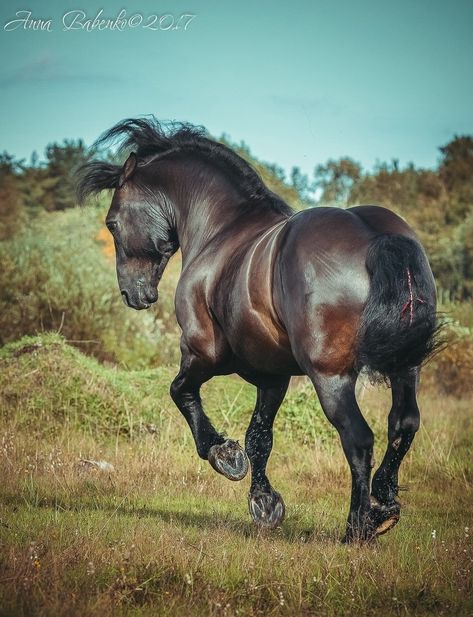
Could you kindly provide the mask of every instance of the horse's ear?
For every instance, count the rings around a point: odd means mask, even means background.
[[[118,187],[120,188],[126,183],[136,170],[137,162],[137,155],[132,151],[124,164],[119,180]]]

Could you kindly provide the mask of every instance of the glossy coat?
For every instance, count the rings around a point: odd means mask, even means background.
[[[435,331],[435,287],[428,261],[412,229],[392,211],[371,205],[345,209],[322,207],[295,212],[266,188],[252,169],[229,149],[185,127],[166,133],[156,121],[129,120],[113,128],[105,137],[126,135],[125,144],[136,148],[122,167],[92,161],[84,170],[80,186],[81,196],[107,187],[116,189],[106,222],[115,239],[119,288],[128,307],[145,309],[158,299],[157,287],[170,256],[180,247],[182,254],[182,271],[176,291],[176,316],[182,330],[180,371],[171,385],[171,396],[191,427],[199,456],[208,460],[216,470],[233,480],[244,477],[250,461],[252,476],[248,507],[256,523],[265,526],[279,525],[284,515],[284,501],[271,485],[265,469],[272,446],[272,425],[292,375],[307,375],[313,383],[329,421],[337,428],[352,473],[352,493],[345,540],[369,540],[390,528],[399,518],[397,473],[420,422],[416,396],[419,363],[432,351]],[[201,385],[214,376],[235,373],[257,387],[257,404],[245,438],[245,451],[216,431],[203,409],[199,393]],[[373,436],[361,413],[355,397],[355,383],[362,364],[392,379],[393,405],[389,418],[389,445],[383,462],[370,486]],[[401,309],[407,298],[416,320],[408,325]],[[415,279],[417,296],[408,298],[406,272]]]

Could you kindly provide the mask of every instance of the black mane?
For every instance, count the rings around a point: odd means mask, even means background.
[[[288,215],[293,212],[286,203],[268,189],[254,168],[231,149],[223,144],[209,138],[204,128],[185,123],[161,123],[152,115],[150,118],[127,119],[120,122],[100,136],[93,147],[97,149],[101,146],[118,143],[120,152],[133,150],[141,163],[153,160],[149,157],[161,158],[169,154],[179,152],[193,152],[211,161],[232,177],[239,189],[251,202],[265,203],[274,210]],[[81,204],[89,194],[94,194],[108,188],[112,189],[117,187],[122,170],[122,166],[96,160],[92,160],[80,169],[77,190],[78,199]]]

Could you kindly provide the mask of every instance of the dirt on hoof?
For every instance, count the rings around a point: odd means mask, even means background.
[[[396,525],[400,518],[400,505],[397,501],[387,505],[381,504],[373,497],[371,497],[371,504],[370,517],[373,524],[375,536],[379,536],[384,534]]]

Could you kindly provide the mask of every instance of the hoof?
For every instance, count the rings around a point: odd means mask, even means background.
[[[266,493],[259,490],[249,494],[248,500],[250,513],[254,522],[260,527],[267,528],[274,528],[281,524],[284,518],[285,512],[285,507],[284,502],[279,493],[271,489],[270,493]]]
[[[394,501],[388,505],[384,505],[379,502],[371,495],[371,507],[362,524],[356,525],[348,524],[346,533],[342,540],[343,544],[354,543],[368,544],[375,541],[378,536],[382,535],[388,531],[399,521],[400,515],[400,504]]]
[[[248,458],[245,452],[236,441],[228,440],[222,444],[212,446],[209,451],[208,456],[208,461],[215,470],[231,480],[238,481],[244,478],[248,471],[249,465]]]
[[[381,504],[373,497],[371,497],[371,508],[369,516],[376,536],[382,535],[396,525],[400,517],[400,504],[395,501],[388,505]]]

